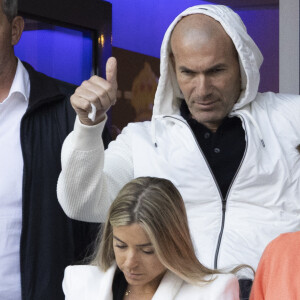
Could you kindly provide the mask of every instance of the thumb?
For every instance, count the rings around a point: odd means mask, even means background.
[[[115,57],[111,57],[107,60],[106,67],[106,77],[107,81],[114,85],[117,85],[117,62]]]

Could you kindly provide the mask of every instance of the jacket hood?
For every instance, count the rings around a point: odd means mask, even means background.
[[[164,37],[161,48],[160,77],[157,90],[155,96],[153,112],[153,117],[157,117],[163,115],[180,114],[180,104],[183,96],[177,83],[175,72],[170,59],[171,46],[170,45],[170,38],[175,25],[185,16],[193,14],[204,14],[213,18],[221,24],[225,31],[231,38],[238,52],[241,74],[241,93],[237,103],[233,106],[233,111],[241,109],[253,100],[257,95],[260,78],[259,69],[263,60],[263,56],[255,43],[248,34],[245,26],[240,17],[228,7],[221,5],[199,5],[188,8],[176,17],[167,30]]]

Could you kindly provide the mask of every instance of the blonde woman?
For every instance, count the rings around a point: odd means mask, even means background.
[[[110,207],[103,233],[99,238],[100,242],[93,261],[92,265],[70,266],[66,268],[63,284],[64,292],[67,300],[105,300],[181,300],[195,300],[199,299],[212,300],[239,300],[239,287],[237,278],[232,274],[224,274],[219,271],[206,268],[199,262],[195,254],[189,231],[184,203],[179,192],[169,180],[149,177],[140,177],[126,184]]]

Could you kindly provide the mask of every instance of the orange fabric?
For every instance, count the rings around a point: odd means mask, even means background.
[[[250,300],[300,300],[300,231],[298,232],[283,234],[271,242],[266,248],[259,263],[251,293]]]

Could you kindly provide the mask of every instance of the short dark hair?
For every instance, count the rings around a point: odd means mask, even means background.
[[[17,16],[18,8],[18,0],[2,0],[2,8],[4,13],[9,21],[10,22]]]

